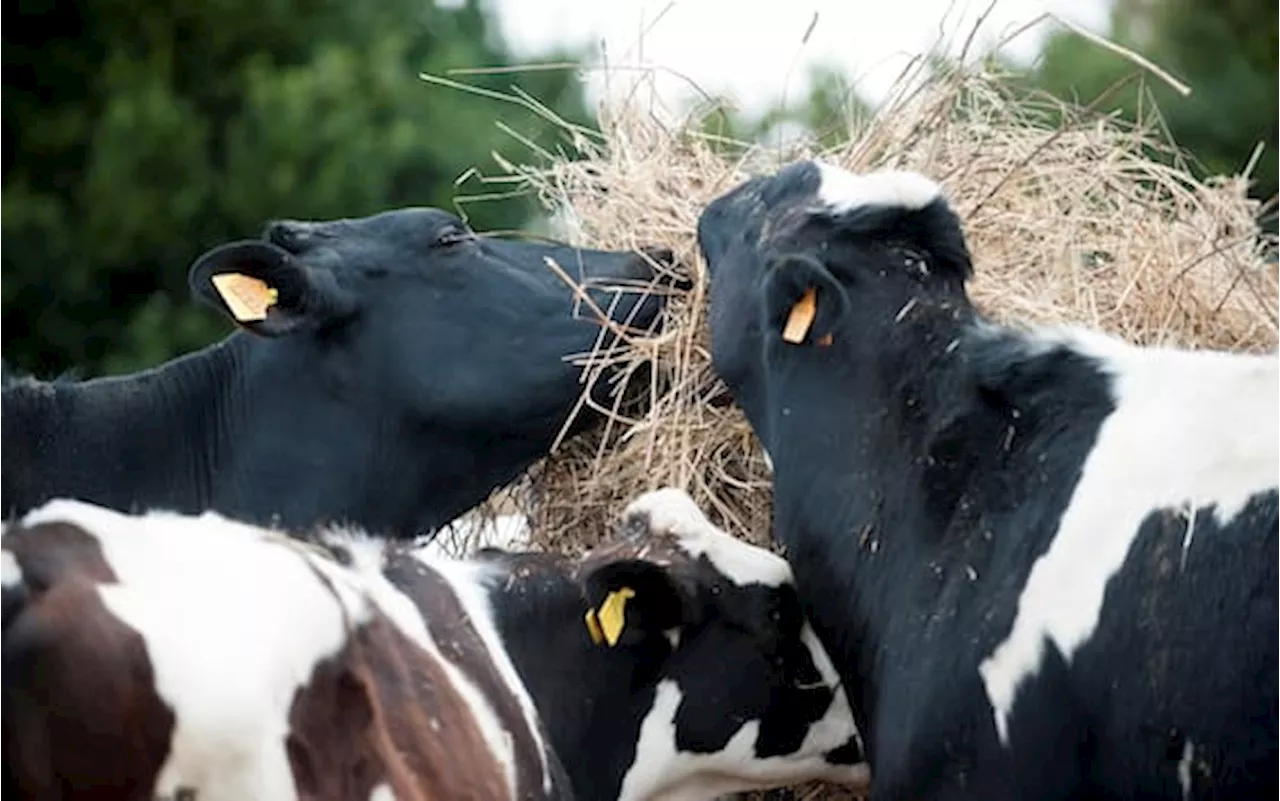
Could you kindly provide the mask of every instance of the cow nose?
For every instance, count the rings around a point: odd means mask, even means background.
[[[265,238],[269,241],[287,250],[295,252],[305,249],[311,245],[320,233],[320,227],[318,223],[292,220],[276,220],[266,225]]]

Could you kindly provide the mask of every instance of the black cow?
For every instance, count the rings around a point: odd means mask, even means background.
[[[710,274],[713,361],[771,457],[775,481],[774,534],[785,545],[809,614],[848,686],[872,767],[872,798],[1270,798],[1277,793],[1277,589],[1278,369],[1277,357],[1139,347],[1077,327],[1014,329],[983,320],[965,293],[972,266],[961,224],[935,183],[918,174],[892,171],[857,175],[817,162],[802,162],[744,183],[707,206],[697,231]]]
[[[642,287],[654,277],[653,259],[669,259],[671,254],[608,252],[477,236],[454,216],[431,208],[389,211],[365,218],[324,222],[274,222],[261,239],[218,246],[195,262],[188,277],[195,296],[236,318],[213,280],[236,273],[266,282],[259,293],[276,292],[263,320],[253,294],[241,329],[216,345],[137,374],[78,382],[13,381],[3,392],[3,512],[18,515],[53,497],[75,497],[121,510],[155,508],[194,512],[210,508],[240,519],[303,529],[324,521],[349,521],[380,532],[407,536],[445,524],[545,455],[582,391],[580,372],[566,357],[589,352],[600,334],[598,320],[545,261],[554,259],[572,278]],[[596,287],[590,296],[617,321],[643,328],[653,323],[663,304],[659,293],[619,292]],[[577,431],[593,418],[583,414]]]

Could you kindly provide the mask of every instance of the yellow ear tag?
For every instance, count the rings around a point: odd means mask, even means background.
[[[222,273],[211,277],[212,283],[235,318],[240,322],[265,320],[268,308],[278,302],[278,291],[259,279],[236,273]]]
[[[811,286],[793,307],[786,322],[782,336],[785,341],[794,344],[802,343],[813,322],[816,314],[816,290]]]
[[[635,597],[635,592],[631,588],[624,587],[610,593],[599,607],[598,620],[604,637],[610,647],[615,646],[624,628],[625,618],[625,605],[627,600]]]
[[[603,635],[595,609],[588,609],[585,615],[585,621],[587,630],[594,645],[599,645],[603,640]]]

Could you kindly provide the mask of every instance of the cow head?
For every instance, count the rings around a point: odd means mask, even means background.
[[[633,668],[632,696],[651,687],[631,762],[627,768],[618,798],[710,797],[718,793],[780,786],[814,778],[861,785],[868,776],[848,701],[829,658],[803,616],[790,568],[782,557],[736,539],[713,526],[685,492],[668,488],[640,496],[624,512],[621,537],[587,555],[578,570],[589,611],[584,623],[598,650],[615,652]]]
[[[763,407],[765,373],[780,381],[799,364],[830,372],[829,388],[846,380],[873,393],[878,382],[895,382],[902,369],[897,356],[922,352],[921,343],[955,331],[954,320],[972,313],[963,287],[972,267],[960,223],[937,184],[918,173],[892,170],[858,175],[817,161],[793,164],[770,176],[749,180],[707,205],[698,222],[698,240],[711,277],[710,321],[714,365],[776,460],[769,417]]]
[[[547,452],[582,392],[579,370],[569,358],[589,353],[602,335],[600,318],[551,265],[589,288],[590,300],[616,325],[642,330],[652,325],[663,307],[663,297],[643,291],[670,252],[610,252],[477,235],[457,217],[436,209],[411,207],[362,218],[320,222],[280,221],[269,224],[262,239],[229,243],[207,252],[193,265],[188,279],[195,295],[231,317],[245,333],[242,378],[249,385],[240,407],[264,423],[237,441],[237,465],[247,486],[270,480],[253,472],[271,463],[270,476],[292,475],[291,485],[279,487],[282,505],[314,492],[328,499],[318,506],[340,512],[365,526],[404,535],[446,523]],[[429,497],[432,513],[409,520],[399,510],[420,504]],[[377,509],[341,501],[342,494],[378,498]],[[630,292],[601,289],[603,284],[631,286]],[[335,478],[326,485],[318,465]]]

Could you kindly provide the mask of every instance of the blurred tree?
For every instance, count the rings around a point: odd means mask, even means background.
[[[1157,78],[1123,87],[1107,98],[1100,112],[1118,111],[1132,121],[1151,110],[1142,108],[1144,91],[1154,101],[1175,142],[1198,161],[1201,172],[1209,174],[1236,174],[1245,168],[1259,141],[1266,146],[1253,172],[1252,196],[1266,201],[1277,193],[1277,52],[1277,7],[1272,0],[1114,0],[1109,38],[1139,52],[1192,87],[1192,94],[1184,98]],[[1028,76],[1033,84],[1059,97],[1086,106],[1123,79],[1141,70],[1130,62],[1070,32],[1057,32],[1048,38],[1041,57]]]
[[[257,235],[268,218],[358,216],[396,205],[454,206],[455,180],[473,166],[490,166],[492,150],[523,158],[523,146],[497,127],[498,120],[541,146],[556,147],[562,131],[527,109],[421,82],[419,72],[442,74],[453,68],[511,64],[512,56],[477,0],[445,8],[420,0],[367,3],[344,0],[129,0],[25,0],[5,7],[3,36],[3,357],[10,366],[44,375],[71,369],[82,376],[148,366],[224,335],[229,326],[189,300],[185,272],[195,256],[222,240]],[[467,77],[467,83],[506,92],[514,83],[573,123],[589,122],[577,74],[569,69]],[[478,227],[519,227],[535,210],[530,198],[466,204],[464,210]]]

